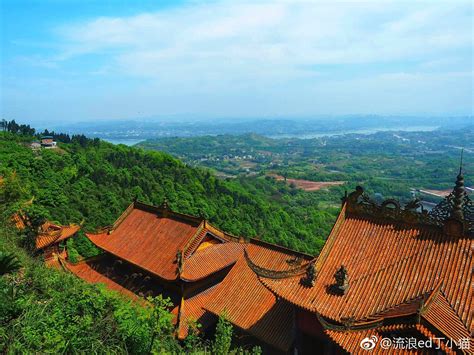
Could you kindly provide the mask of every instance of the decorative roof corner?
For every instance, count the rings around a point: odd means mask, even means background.
[[[425,224],[436,224],[436,221],[433,220],[423,208],[419,200],[416,199],[411,201],[403,208],[397,199],[388,199],[379,204],[374,201],[366,194],[361,186],[357,186],[355,190],[343,199],[346,205],[346,213],[350,213],[368,216],[378,218],[410,223]]]
[[[314,261],[310,262],[309,264],[305,263],[293,268],[286,270],[278,271],[269,269],[259,266],[253,262],[249,256],[246,248],[244,248],[244,257],[248,266],[257,276],[265,278],[274,279],[283,279],[296,276],[302,275],[308,273],[308,269],[312,263],[314,267]]]
[[[172,212],[171,207],[170,209],[169,203],[167,198],[164,198],[163,202],[162,203],[159,207],[162,211],[164,217],[167,217],[170,211],[171,212]]]
[[[306,269],[306,274],[302,277],[300,281],[302,285],[309,288],[309,287],[313,287],[315,285],[316,277],[316,272],[314,262],[310,262]]]
[[[469,234],[474,234],[474,204],[466,192],[464,185],[464,178],[461,165],[453,191],[429,212],[425,210],[418,199],[414,199],[402,207],[398,201],[394,199],[388,199],[378,204],[365,194],[362,187],[357,186],[355,191],[343,197],[343,201],[346,205],[346,213],[350,213],[403,222],[437,226],[443,228],[448,235],[458,236]]]
[[[453,236],[460,236],[468,234],[474,234],[474,202],[469,197],[465,190],[462,163],[462,155],[461,157],[461,163],[454,187],[451,193],[439,203],[433,209],[429,214],[431,218],[432,218],[442,225],[447,234]]]
[[[182,250],[178,250],[177,254],[176,255],[177,270],[178,276],[179,278],[181,274],[182,274],[184,262],[183,257],[183,251]]]
[[[341,266],[336,272],[334,276],[336,281],[335,286],[334,284],[336,292],[341,295],[347,294],[346,293],[349,287],[348,274],[348,272],[344,265],[341,265]]]

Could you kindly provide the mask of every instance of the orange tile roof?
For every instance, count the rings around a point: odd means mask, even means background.
[[[110,233],[87,234],[90,240],[100,248],[166,280],[175,280],[178,276],[178,270],[177,255],[199,231],[200,221],[184,218],[174,213],[167,216],[155,210],[145,208],[141,205],[136,205]]]
[[[81,261],[80,263],[74,264],[67,262],[62,262],[66,269],[78,277],[89,283],[96,284],[103,284],[109,289],[116,291],[133,300],[139,300],[142,302],[141,298],[131,291],[122,286],[104,275],[94,270],[93,265],[90,261]]]
[[[50,245],[67,239],[72,236],[80,230],[80,226],[74,224],[63,226],[57,225],[51,222],[47,221],[40,227],[40,231],[36,239],[35,245],[37,250],[42,249]],[[12,216],[12,220],[18,230],[22,230],[26,228],[26,217],[20,213],[16,213]]]
[[[235,238],[217,229],[203,219],[174,212],[166,208],[147,205],[139,202],[133,202],[122,214],[113,225],[95,234],[91,233],[85,234],[93,243],[100,248],[145,270],[166,280],[175,280],[180,277],[186,281],[196,281],[228,266],[235,262],[239,249],[236,245],[230,246],[217,246],[223,243]],[[213,258],[205,249],[198,250],[200,244],[209,239],[213,239],[214,246],[210,246],[216,253]],[[182,254],[182,266],[180,271],[178,263],[178,254]]]
[[[470,349],[474,350],[474,341],[470,333],[466,328],[462,321],[456,313],[451,304],[450,304],[441,290],[439,290],[433,294],[423,307],[421,311],[421,316],[443,334],[456,341],[463,338],[470,339]]]
[[[36,240],[36,250],[42,249],[49,245],[63,241],[73,236],[80,230],[80,226],[76,225],[60,226],[50,223],[51,222],[47,222],[41,227],[41,231]]]
[[[21,231],[22,230],[26,228],[26,226],[24,218],[22,214],[20,213],[15,213],[12,217],[12,222],[14,223],[16,228]]]
[[[294,339],[293,307],[289,303],[277,299],[274,294],[260,283],[257,276],[249,267],[245,257],[241,257],[225,278],[217,287],[210,302],[203,307],[216,315],[225,313],[229,321],[236,326],[277,349],[285,351],[289,349]],[[265,267],[274,266],[284,269],[291,268],[290,262],[295,258],[285,249],[254,240],[245,246],[247,257],[253,257],[260,266]]]
[[[183,339],[188,331],[188,320],[194,318],[201,322],[207,323],[225,310],[233,324],[276,348],[287,350],[293,341],[293,308],[289,303],[277,300],[274,294],[259,282],[257,277],[248,266],[246,259],[251,257],[257,267],[275,268],[283,271],[292,269],[297,265],[309,260],[310,256],[257,240],[246,243],[238,238],[222,232],[203,220],[135,202],[121,216],[113,226],[97,234],[87,234],[90,240],[99,247],[108,252],[164,279],[171,280],[179,279],[190,282],[198,281],[228,267],[233,267],[221,283],[190,298],[182,300],[181,304],[172,311],[178,319],[177,335]],[[177,253],[181,253],[183,260],[181,270],[178,269]],[[207,243],[204,248],[199,248],[203,243]],[[275,328],[275,324],[282,325]]]
[[[229,242],[212,245],[202,250],[198,250],[185,261],[181,275],[181,279],[187,281],[196,281],[202,279],[235,263],[243,254],[243,244],[235,242]]]
[[[260,277],[263,283],[281,297],[303,308],[321,315],[333,321],[343,323],[349,320],[363,321],[376,318],[383,312],[420,298],[425,298],[435,290],[436,286],[442,283],[441,290],[453,311],[468,332],[473,331],[473,257],[474,245],[472,237],[466,236],[454,237],[446,235],[440,227],[404,223],[348,213],[344,207],[315,265],[317,275],[314,287],[307,287],[301,284],[302,272],[286,278]],[[342,265],[347,268],[349,287],[345,295],[338,295],[330,290],[335,283],[335,273]]]
[[[205,310],[205,305],[209,303],[214,296],[215,285],[190,298],[182,300],[181,304],[174,308],[172,312],[178,318],[179,316],[179,323],[177,327],[177,335],[179,339],[184,339],[188,334],[190,321],[195,321],[201,325],[200,331],[206,330],[214,321],[216,319],[214,315]]]
[[[247,244],[245,249],[248,259],[257,267],[268,269],[278,272],[286,272],[301,267],[314,258],[309,255],[256,239],[250,239],[250,242]]]
[[[67,255],[67,250],[65,249],[60,250],[58,246],[59,245],[53,245],[45,249],[44,258],[45,265],[52,268],[61,269],[62,267],[61,261],[66,259]]]
[[[430,332],[427,328],[422,325],[408,324],[393,324],[370,329],[349,331],[327,330],[325,332],[328,336],[346,351],[351,354],[366,354],[370,352],[370,354],[384,354],[388,353],[395,354],[432,354],[436,352],[435,348],[439,345],[435,342],[432,349],[399,349],[394,344],[394,338],[389,334],[405,334],[409,337],[416,335],[421,338],[430,339],[436,338],[436,335]],[[376,345],[372,350],[366,350],[361,347],[361,342],[366,338],[374,337]],[[447,354],[455,354],[455,351],[450,348],[443,340],[439,344],[440,349]],[[386,338],[391,339],[392,343],[389,349],[384,349],[381,345],[381,338]]]

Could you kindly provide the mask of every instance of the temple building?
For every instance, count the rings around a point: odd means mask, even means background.
[[[318,257],[306,263],[304,270],[300,267],[284,274],[273,267],[265,270],[252,266],[260,281],[278,297],[295,306],[297,336],[295,347],[302,353],[310,353],[310,349],[317,347],[324,353],[356,353],[371,349],[375,352],[408,353],[473,353],[473,298],[474,205],[465,192],[463,174],[459,172],[454,190],[429,213],[420,210],[416,201],[402,208],[396,200],[387,200],[379,206],[368,198],[360,187],[344,199],[342,209],[322,251]],[[430,341],[434,344],[423,342],[425,348],[420,348],[419,341]]]
[[[49,221],[47,221],[41,225],[35,240],[35,251],[38,253],[42,253],[46,265],[54,267],[59,267],[60,259],[65,260],[67,257],[67,248],[62,245],[67,239],[75,236],[80,229],[80,226],[74,224],[63,226],[55,224]],[[20,213],[16,213],[13,217],[13,222],[18,230],[24,230],[26,227],[28,222],[26,217]]]
[[[73,264],[64,262],[66,268],[88,282],[101,283],[130,297],[141,300],[146,296],[162,294],[173,301],[177,337],[182,340],[188,335],[190,325],[197,321],[204,333],[210,332],[219,315],[224,314],[235,327],[239,343],[260,344],[265,353],[286,353],[313,354],[317,348],[319,353],[359,353],[371,348],[373,352],[406,353],[434,352],[445,353],[473,353],[473,298],[474,205],[465,192],[463,174],[459,172],[454,190],[429,213],[416,200],[403,207],[395,200],[387,200],[378,205],[366,195],[361,187],[343,198],[341,211],[321,253],[314,257],[255,239],[232,236],[214,227],[206,219],[173,212],[166,203],[157,208],[134,200],[114,224],[86,236],[105,253],[99,256]],[[427,342],[424,349],[413,347],[413,342]]]
[[[170,298],[175,306],[171,311],[175,316],[176,334],[179,339],[187,337],[189,325],[196,321],[200,323],[203,333],[217,321],[219,315],[224,314],[236,328],[242,343],[260,344],[271,352],[288,352],[293,345],[295,338],[294,307],[285,300],[281,300],[261,283],[247,261],[250,257],[254,268],[271,268],[283,273],[309,261],[313,257],[254,239],[245,239],[233,236],[216,228],[203,218],[186,215],[172,211],[165,203],[157,208],[134,200],[113,225],[86,236],[98,247],[105,252],[101,255],[75,264],[65,262],[65,268],[90,283],[104,283],[110,288],[136,299],[161,294]]]

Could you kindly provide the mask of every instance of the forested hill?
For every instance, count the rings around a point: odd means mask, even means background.
[[[474,124],[461,129],[453,130],[448,129],[429,131],[408,132],[404,131],[388,131],[369,134],[350,134],[320,137],[309,139],[292,138],[274,139],[253,134],[176,138],[166,138],[143,141],[137,145],[146,149],[165,151],[191,165],[210,168],[225,176],[253,175],[257,174],[282,175],[288,178],[316,181],[348,181],[362,185],[371,194],[377,194],[384,198],[396,198],[405,203],[413,198],[412,189],[430,189],[445,190],[450,188],[459,168],[461,148],[464,148],[464,167],[468,187],[473,184],[472,180],[474,144]]]
[[[313,194],[298,190],[269,178],[241,178],[230,180],[220,180],[207,170],[191,167],[165,153],[148,151],[121,145],[116,146],[99,140],[75,139],[68,143],[60,143],[57,149],[32,150],[29,145],[34,137],[0,132],[0,175],[7,186],[7,194],[16,195],[23,204],[21,208],[30,210],[30,213],[42,215],[59,223],[84,223],[84,227],[89,230],[112,223],[135,197],[142,201],[156,205],[167,198],[171,207],[176,211],[196,215],[202,214],[225,231],[238,235],[249,237],[257,236],[265,240],[310,253],[318,253],[329,232],[338,210],[336,202],[342,194],[342,190]],[[322,204],[323,199],[331,202]],[[32,204],[24,203],[33,199]]]

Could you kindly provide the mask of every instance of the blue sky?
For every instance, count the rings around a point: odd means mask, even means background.
[[[1,89],[0,114],[3,118],[35,123],[157,117],[303,117],[352,114],[411,115],[473,115],[473,11],[471,2],[449,1],[267,1],[205,1],[44,0],[40,1],[2,0],[1,5]]]

